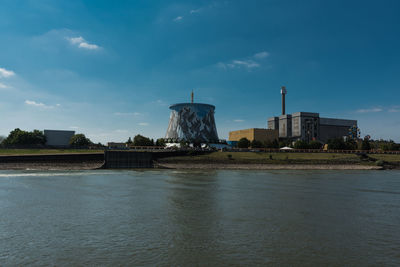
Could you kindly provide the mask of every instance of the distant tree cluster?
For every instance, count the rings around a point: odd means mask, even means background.
[[[3,136],[1,144],[4,147],[37,147],[44,146],[46,142],[46,139],[43,132],[38,130],[34,130],[30,132],[29,131],[25,131],[18,128],[17,128],[12,131],[9,134],[5,139]]]
[[[344,138],[333,138],[335,139],[330,139],[327,141],[328,149],[341,150],[354,150],[358,149],[358,147],[357,142],[353,139],[348,138],[347,140],[344,140]]]
[[[303,140],[297,140],[294,144],[294,148],[297,149],[321,149],[322,147],[322,143],[318,142],[320,141],[313,140],[309,142],[309,143]]]
[[[250,148],[248,147],[255,148],[279,148],[279,144],[278,140],[268,141],[263,141],[255,140],[251,141],[246,138],[241,138],[237,143],[237,147],[240,148]]]
[[[78,148],[82,148],[87,147],[91,145],[92,145],[92,143],[90,139],[88,138],[83,134],[76,134],[72,136],[69,143],[71,147]]]

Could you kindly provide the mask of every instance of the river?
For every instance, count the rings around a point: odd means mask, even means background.
[[[260,266],[270,265],[335,266],[400,265],[400,171],[230,171],[226,170],[210,171],[188,171],[166,170],[122,171],[98,170],[88,171],[0,171],[0,266],[29,265],[86,266],[90,265],[169,266]]]

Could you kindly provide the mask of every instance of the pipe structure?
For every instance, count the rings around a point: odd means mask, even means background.
[[[285,96],[287,93],[286,87],[284,86],[281,87],[282,103],[282,115],[285,115]]]

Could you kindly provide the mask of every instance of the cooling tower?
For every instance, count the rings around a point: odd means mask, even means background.
[[[171,112],[169,124],[166,136],[167,139],[176,139],[180,141],[182,140],[192,142],[210,143],[219,141],[215,123],[214,114],[215,106],[207,104],[193,103],[182,103],[170,106]]]

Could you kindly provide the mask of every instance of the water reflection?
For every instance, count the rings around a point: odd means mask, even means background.
[[[172,236],[169,252],[171,263],[175,263],[179,262],[185,265],[194,265],[200,262],[205,264],[208,262],[215,262],[216,255],[220,231],[218,205],[216,202],[216,195],[218,192],[218,175],[216,171],[200,172],[190,172],[174,171],[169,174],[167,181],[170,185],[169,188],[169,193],[167,197],[169,205],[168,216],[168,222]]]

